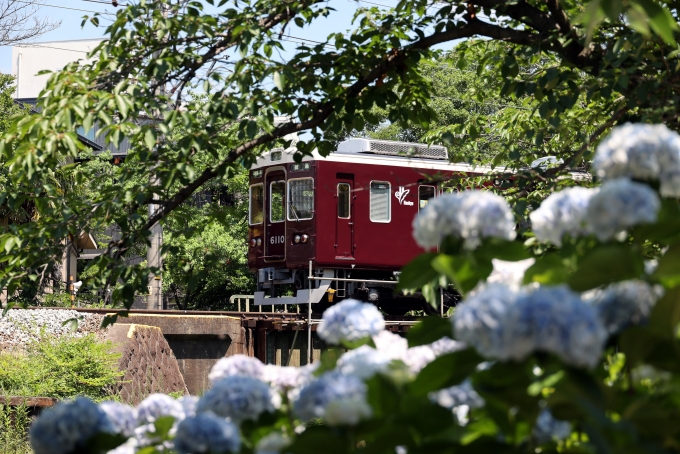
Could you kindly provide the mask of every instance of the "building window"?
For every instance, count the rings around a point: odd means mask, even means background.
[[[337,215],[339,218],[348,219],[350,218],[350,185],[347,183],[339,183],[337,187],[338,207],[338,211]]]
[[[425,208],[429,202],[429,200],[435,197],[435,186],[420,185],[419,188],[418,200],[419,202],[419,210]]]
[[[258,224],[262,223],[263,219],[263,184],[258,184],[250,186],[249,220],[251,225]]]
[[[276,223],[284,221],[285,205],[285,181],[275,181],[270,183],[270,222]]]
[[[312,219],[314,206],[314,183],[312,178],[305,178],[301,179],[293,179],[288,182],[289,189],[288,220],[294,221]]]
[[[391,187],[389,182],[375,181],[370,182],[370,220],[373,222],[388,223],[391,219],[391,210],[390,201]]]

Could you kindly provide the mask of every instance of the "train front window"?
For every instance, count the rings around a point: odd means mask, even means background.
[[[263,184],[257,184],[250,187],[249,219],[250,225],[258,224],[262,223],[263,219]]]
[[[390,198],[391,190],[389,182],[373,181],[370,184],[370,218],[371,222],[389,223],[391,219],[391,213]]]
[[[420,185],[419,188],[419,192],[418,196],[419,202],[419,210],[425,208],[429,202],[429,200],[435,197],[435,186]]]
[[[289,188],[288,209],[288,220],[295,221],[312,219],[314,206],[314,183],[312,178],[290,179],[288,183]]]
[[[347,183],[339,183],[337,187],[338,207],[338,213],[337,215],[339,218],[348,219],[350,218],[350,185]]]
[[[270,222],[274,223],[284,221],[285,205],[285,181],[276,181],[270,183]]]

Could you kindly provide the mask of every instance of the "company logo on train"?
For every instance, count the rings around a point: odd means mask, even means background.
[[[293,157],[295,149],[274,149],[262,155],[250,171],[249,204],[249,268],[258,275],[255,304],[305,304],[311,299],[316,313],[331,304],[349,297],[372,302],[387,313],[399,315],[408,311],[428,308],[420,295],[404,295],[393,290],[400,268],[423,251],[412,238],[412,221],[431,199],[450,189],[439,182],[455,175],[480,175],[490,172],[491,168],[449,163],[446,147],[433,145],[355,138],[340,143],[337,150],[325,158],[315,153],[296,164]],[[456,292],[445,292],[445,306],[455,303]],[[310,294],[309,272],[311,260],[313,277],[330,279],[313,279]]]

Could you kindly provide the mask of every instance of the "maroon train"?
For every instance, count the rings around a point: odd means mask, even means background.
[[[432,181],[443,181],[455,175],[481,175],[491,169],[449,163],[445,147],[366,139],[351,139],[340,144],[337,151],[324,158],[318,155],[304,158],[301,163],[294,163],[293,152],[276,149],[264,154],[250,170],[249,211],[249,268],[258,275],[255,304],[302,304],[308,301],[308,280],[310,259],[314,276],[375,281],[394,281],[399,269],[423,251],[412,238],[412,220],[429,200],[445,191],[443,185]],[[311,300],[318,312],[327,304],[350,297],[373,302],[388,313],[402,314],[406,311],[426,307],[419,295],[406,296],[394,293],[394,286],[389,284],[324,280],[313,280]],[[446,294],[445,301],[450,302],[456,295]]]

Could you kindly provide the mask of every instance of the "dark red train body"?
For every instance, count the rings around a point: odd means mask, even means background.
[[[418,144],[360,139],[352,139],[340,144],[337,151],[325,158],[315,155],[295,164],[292,151],[274,150],[263,155],[250,171],[249,268],[258,274],[258,290],[255,296],[255,304],[302,304],[308,301],[308,280],[310,259],[314,275],[322,277],[393,281],[400,268],[423,251],[412,238],[412,221],[428,200],[443,193],[442,184],[433,181],[443,181],[455,175],[480,175],[491,169],[449,163],[445,148]],[[394,294],[390,284],[313,280],[312,303],[325,303],[351,297],[374,302],[388,313],[403,313],[408,310],[422,308],[422,299],[416,295],[407,296]]]

